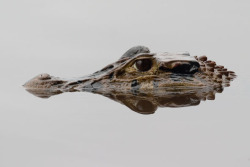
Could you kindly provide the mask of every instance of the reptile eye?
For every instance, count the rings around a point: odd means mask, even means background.
[[[135,63],[135,65],[136,69],[142,72],[144,72],[150,70],[152,66],[152,60],[150,59],[140,59],[142,60],[137,60]]]

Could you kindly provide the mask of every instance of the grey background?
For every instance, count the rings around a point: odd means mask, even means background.
[[[208,1],[194,0],[167,0],[141,1],[137,0],[115,1],[101,1],[93,0],[89,1],[27,0],[20,1],[14,0],[0,0],[0,74],[1,78],[0,89],[0,167],[49,167],[86,166],[91,167],[108,166],[167,166],[178,167],[182,166],[203,167],[217,166],[238,167],[250,167],[249,106],[249,73],[250,7],[250,1],[244,0],[212,0]],[[216,100],[203,102],[198,106],[174,109],[170,108],[160,108],[154,115],[144,116],[130,111],[127,107],[101,96],[88,93],[67,93],[47,99],[39,99],[26,92],[22,87],[25,82],[37,74],[46,72],[55,76],[66,77],[79,77],[93,72],[116,60],[128,49],[135,45],[144,45],[149,47],[152,52],[164,52],[188,51],[193,55],[201,55],[205,54],[210,58],[236,72],[239,77],[221,94],[216,94]]]

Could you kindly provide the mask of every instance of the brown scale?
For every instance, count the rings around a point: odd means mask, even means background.
[[[200,64],[201,71],[209,75],[207,76],[203,76],[200,78],[205,79],[205,78],[207,79],[209,78],[213,80],[213,82],[217,82],[217,80],[214,74],[214,68],[216,64],[215,62],[209,60],[208,61],[206,56],[202,56],[198,58],[198,60]]]
[[[206,67],[204,61],[208,60],[207,59],[207,57],[206,56],[203,56],[196,58],[198,61],[200,65],[201,72],[206,72]]]
[[[204,62],[206,68],[206,72],[207,72],[209,76],[213,77],[214,73],[214,65],[212,61],[208,60]]]
[[[206,97],[207,100],[214,100],[215,98],[215,92],[210,92]]]
[[[216,62],[209,60],[208,61],[206,56],[201,56],[197,58],[195,58],[199,61],[200,65],[201,71],[207,73],[208,75],[209,76],[213,78],[211,79],[215,82],[220,84],[225,83],[225,86],[229,86],[230,84],[228,83],[236,77],[236,76],[234,72],[232,71],[227,71],[227,68],[223,68],[225,67],[221,65],[216,65]],[[203,79],[207,77],[202,77]]]
[[[200,56],[198,59],[198,60],[203,62],[207,60],[207,58],[204,54],[204,56]]]

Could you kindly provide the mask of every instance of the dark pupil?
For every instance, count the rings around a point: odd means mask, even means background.
[[[136,62],[136,66],[138,70],[144,72],[150,70],[152,66],[152,61],[149,59],[142,59],[137,61]]]

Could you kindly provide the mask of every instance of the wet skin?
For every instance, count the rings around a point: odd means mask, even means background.
[[[181,107],[194,105],[198,105],[200,101],[206,99],[213,100],[216,93],[221,93],[224,87],[229,86],[231,81],[236,77],[235,72],[229,71],[223,66],[216,65],[214,61],[207,60],[207,56],[193,57],[186,53],[170,54],[172,53],[151,53],[147,47],[141,46],[137,46],[130,49],[117,61],[90,75],[74,80],[69,80],[51,76],[48,74],[40,74],[23,85],[31,93],[40,97],[48,97],[65,92],[86,91],[101,94],[126,105],[131,109],[137,112],[147,114],[152,113],[156,110],[158,106],[163,107]]]

